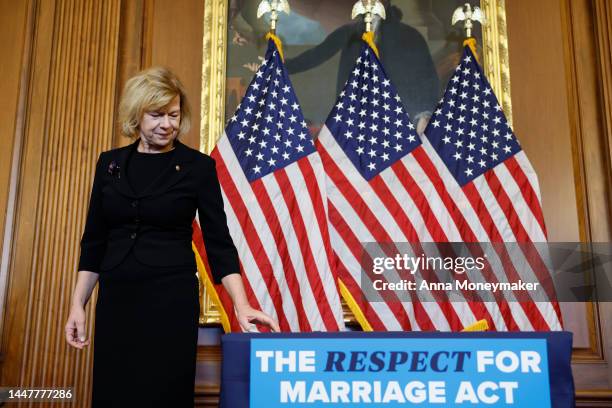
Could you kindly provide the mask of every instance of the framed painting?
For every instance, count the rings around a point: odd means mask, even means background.
[[[466,0],[382,0],[386,7],[386,18],[374,27],[383,65],[395,86],[412,120],[426,122],[441,95],[461,56],[465,34],[462,23],[452,26],[451,21],[454,10],[464,4]],[[281,13],[277,27],[277,34],[283,42],[286,65],[312,135],[316,136],[330,111],[357,57],[354,50],[363,30],[363,20],[351,20],[351,13],[355,0],[290,0],[291,11],[289,15]],[[205,153],[211,151],[244,94],[265,53],[267,44],[263,37],[270,27],[267,18],[258,19],[256,15],[260,0],[206,0],[204,22],[200,146]],[[478,43],[478,53],[487,75],[510,121],[512,114],[504,0],[480,0],[480,6],[488,19],[483,27],[477,24],[473,33]],[[201,323],[218,323],[219,313],[201,284]],[[347,320],[353,321],[351,314],[345,313]]]

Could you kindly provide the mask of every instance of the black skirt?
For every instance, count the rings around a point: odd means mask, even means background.
[[[95,323],[92,407],[97,408],[136,407],[193,407],[199,309],[198,281],[194,271],[179,271],[166,268],[152,268],[140,264],[131,254],[117,269],[100,275]]]

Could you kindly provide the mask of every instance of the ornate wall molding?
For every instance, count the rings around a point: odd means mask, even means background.
[[[207,0],[205,7],[204,22],[202,78],[200,148],[206,152],[211,151],[224,126],[224,105],[225,97],[227,29],[228,8],[226,0]]]
[[[484,63],[485,72],[499,100],[511,125],[512,123],[512,111],[511,88],[507,31],[505,5],[505,0],[481,0],[481,6],[487,18],[487,22],[482,28],[483,41]]]

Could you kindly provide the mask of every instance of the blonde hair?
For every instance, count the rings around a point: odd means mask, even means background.
[[[160,67],[153,67],[142,71],[127,81],[124,87],[118,111],[118,116],[122,132],[126,136],[133,137],[137,134],[141,119],[144,112],[157,110],[168,105],[176,96],[180,96],[180,122],[178,136],[187,133],[191,124],[191,112],[184,88],[176,75],[166,68]]]

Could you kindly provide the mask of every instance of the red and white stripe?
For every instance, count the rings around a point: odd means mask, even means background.
[[[512,316],[518,330],[562,330],[561,312],[551,284],[545,284],[549,278],[549,257],[542,245],[530,248],[529,243],[543,243],[548,240],[541,205],[539,184],[535,173],[523,150],[461,188],[425,137],[423,148],[436,170],[442,183],[453,199],[460,211],[472,220],[473,225],[479,224],[480,228],[474,229],[475,241],[498,243],[506,242],[522,244],[518,246],[506,246],[506,251],[497,250],[497,256],[502,258],[503,270],[496,270],[499,280],[514,281],[519,277],[526,281],[539,281],[542,285],[543,291],[539,291],[534,301],[510,302]],[[510,316],[504,315],[508,321]],[[521,294],[523,300],[526,295]]]
[[[263,311],[278,319],[282,331],[300,332],[305,331],[336,331],[344,328],[342,309],[336,280],[332,268],[334,262],[327,223],[327,212],[322,165],[318,154],[313,153],[283,168],[252,182],[247,179],[226,136],[220,139],[211,155],[216,161],[216,167],[221,187],[230,233],[237,248],[241,263],[243,280],[248,292],[252,294]],[[217,290],[223,292],[222,286]]]
[[[483,191],[477,207],[473,198],[456,183],[431,146],[425,143],[368,182],[359,173],[325,126],[319,135],[316,145],[321,155],[327,176],[327,189],[332,237],[332,245],[339,259],[339,274],[374,330],[458,330],[481,319],[486,319],[492,328],[498,330],[560,329],[559,317],[550,302],[510,302],[502,300],[495,302],[422,302],[414,295],[410,303],[387,297],[384,302],[366,302],[361,293],[363,242],[493,242],[512,241],[514,229],[509,225],[505,216],[509,210],[506,206],[500,206],[494,193],[485,194],[483,186],[468,187],[469,191]],[[480,274],[470,273],[468,278],[474,281],[508,281],[508,276],[519,276],[515,264],[520,261],[501,251],[489,254],[493,261]],[[539,205],[537,184],[533,184],[533,174],[525,172],[524,178],[517,176],[521,180],[529,180],[532,190],[527,192],[522,184],[511,196],[515,203],[522,198],[529,201],[531,213],[536,213]],[[533,239],[546,237],[542,227],[537,234],[536,226],[544,226],[536,220],[532,223],[525,222]],[[523,157],[516,159],[521,168],[527,168]],[[525,210],[514,211],[520,216],[529,217]],[[489,218],[482,215],[485,207],[489,212]],[[513,294],[508,294],[507,299],[512,299]]]
[[[362,177],[325,126],[317,139],[317,147],[322,157],[328,180],[327,188],[330,205],[330,222],[332,230],[332,243],[342,265],[340,276],[348,287],[358,291],[361,283],[361,258],[363,254],[363,242],[444,242],[460,240],[458,231],[448,217],[439,216],[448,210],[433,186],[420,168],[415,168],[413,159],[410,154],[368,182]],[[458,330],[480,319],[489,317],[491,313],[486,306],[475,302],[423,302],[414,295],[411,302],[403,302],[399,299],[387,298],[385,302],[366,302],[360,293],[354,293],[353,297],[358,301],[363,312],[375,330]]]

